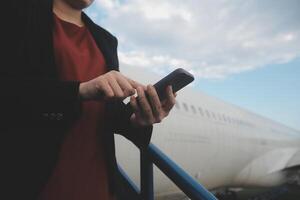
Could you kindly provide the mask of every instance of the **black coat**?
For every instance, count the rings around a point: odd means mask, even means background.
[[[59,80],[54,58],[54,53],[52,35],[53,20],[52,5],[52,0],[14,0],[3,2],[1,8],[9,12],[6,16],[6,21],[2,26],[1,34],[4,40],[1,44],[0,92],[1,92],[0,103],[1,119],[0,123],[1,145],[1,175],[0,179],[2,184],[1,195],[10,194],[4,199],[35,199],[47,181],[57,161],[60,146],[68,129],[81,115],[81,102],[78,97],[79,81],[63,81]],[[152,131],[152,125],[138,129],[131,127],[129,121],[129,114],[125,112],[124,103],[120,101],[113,102],[107,102],[105,110],[105,129],[104,133],[105,147],[108,153],[107,159],[111,192],[114,192],[116,184],[115,180],[116,164],[114,140],[114,133],[122,134],[140,148],[146,147],[149,143]],[[108,70],[119,70],[117,54],[117,39],[108,32],[91,21],[84,13],[83,20],[91,32],[98,46],[104,55]]]

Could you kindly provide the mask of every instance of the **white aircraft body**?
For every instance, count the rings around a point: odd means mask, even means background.
[[[206,95],[189,87],[179,91],[176,99],[177,103],[167,118],[160,123],[155,125],[151,142],[159,148],[188,173],[207,188],[211,190],[219,188],[232,188],[236,187],[240,188],[253,187],[272,187],[285,183],[294,178],[300,177],[300,132],[266,118],[220,100]],[[132,143],[120,136],[116,136],[116,146],[118,162],[139,187],[140,175],[139,151]],[[178,188],[156,168],[154,170],[154,187],[156,195],[166,195],[179,192]],[[154,83],[162,77],[140,69],[126,67],[122,72],[132,78],[145,84]]]

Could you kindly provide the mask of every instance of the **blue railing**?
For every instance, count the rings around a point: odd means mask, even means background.
[[[217,198],[215,197],[207,190],[196,181],[161,151],[154,145],[150,144],[147,149],[141,150],[141,190],[133,183],[123,170],[119,166],[119,170],[121,177],[121,181],[125,191],[128,198],[134,200],[154,200],[153,177],[153,163],[170,179],[192,200],[216,200]]]

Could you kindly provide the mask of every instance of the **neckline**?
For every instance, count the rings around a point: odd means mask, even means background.
[[[85,24],[82,26],[80,26],[76,24],[65,20],[61,18],[53,12],[53,13],[55,17],[56,18],[61,22],[69,26],[73,27],[77,29],[82,30],[86,29],[86,25]]]

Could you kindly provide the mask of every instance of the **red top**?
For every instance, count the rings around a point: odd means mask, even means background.
[[[83,112],[81,117],[72,127],[67,134],[61,149],[58,162],[52,175],[41,194],[41,200],[112,200],[108,188],[107,166],[104,156],[105,153],[98,134],[101,134],[101,125],[103,122],[104,102],[98,101],[83,102]],[[101,52],[97,46],[89,30],[85,27],[80,27],[74,24],[62,20],[54,15],[54,45],[56,62],[61,80],[70,80],[87,81],[107,72],[104,58]]]

